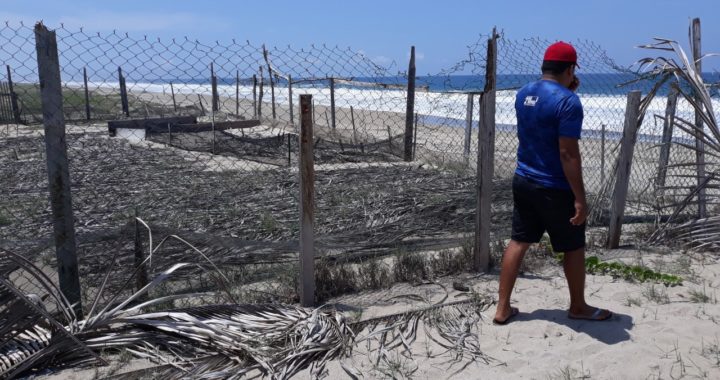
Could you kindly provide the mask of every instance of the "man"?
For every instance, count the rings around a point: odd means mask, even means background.
[[[605,320],[613,316],[610,311],[589,306],[584,299],[585,271],[585,222],[588,212],[582,174],[581,159],[578,142],[581,134],[583,111],[580,100],[574,92],[579,87],[579,81],[575,75],[577,64],[577,53],[569,43],[558,42],[548,47],[543,58],[541,80],[526,85],[517,94],[515,103],[519,143],[517,168],[513,180],[513,194],[514,204],[511,240],[504,253],[500,278],[498,304],[494,324],[505,324],[518,314],[518,309],[510,306],[510,298],[523,257],[532,243],[538,242],[547,230],[554,251],[564,252],[563,265],[570,294],[569,318],[592,320]]]

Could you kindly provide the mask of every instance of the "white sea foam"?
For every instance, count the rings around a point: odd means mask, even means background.
[[[579,93],[584,109],[584,131],[600,131],[604,124],[610,138],[615,138],[622,133],[625,116],[626,97],[622,96],[587,94]],[[402,90],[374,89],[362,89],[339,86],[335,90],[335,99],[336,107],[345,108],[352,106],[358,110],[378,111],[404,113],[406,105],[406,92]],[[430,117],[449,125],[461,127],[465,126],[467,95],[459,93],[443,93],[416,91],[415,111],[424,117]],[[655,115],[664,116],[667,100],[667,96],[657,96],[651,103],[639,132],[646,136],[662,136],[663,123]],[[505,126],[514,126],[516,121],[514,108],[515,90],[506,90],[497,92],[496,101],[496,123]],[[311,94],[316,105],[330,106],[330,88],[302,86],[296,86],[292,87],[295,100],[299,94]],[[210,84],[174,84],[175,93],[181,95],[197,95],[210,96],[212,88]],[[170,84],[136,83],[127,83],[128,91],[170,94]],[[688,102],[680,98],[675,114],[687,120],[694,120],[694,110]],[[288,87],[275,87],[275,102],[280,107],[289,107]],[[218,85],[218,92],[221,97],[235,98],[236,85]],[[253,100],[253,87],[244,85],[238,87],[240,99]],[[112,89],[120,88],[117,82],[90,83],[91,88]],[[263,99],[264,103],[270,101],[270,87],[266,84]],[[677,129],[673,136],[677,138],[688,138],[688,134]],[[67,86],[83,87],[82,83],[68,81]],[[720,109],[720,100],[715,100],[713,104],[714,110]],[[477,103],[474,112],[477,116]],[[297,107],[297,99],[293,103]]]

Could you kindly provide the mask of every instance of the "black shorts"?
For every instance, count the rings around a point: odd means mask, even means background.
[[[585,247],[585,224],[576,227],[568,221],[575,215],[574,196],[571,190],[556,189],[544,187],[521,176],[515,175],[513,179],[513,197],[514,203],[512,227],[512,239],[519,242],[532,243],[539,242],[546,230],[549,235],[554,252],[567,252]]]

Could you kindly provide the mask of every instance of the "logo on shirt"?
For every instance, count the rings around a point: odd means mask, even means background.
[[[524,103],[525,106],[529,106],[534,107],[539,99],[539,97],[537,96],[526,96]]]

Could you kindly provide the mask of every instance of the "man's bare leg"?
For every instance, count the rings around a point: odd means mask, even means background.
[[[606,310],[602,310],[600,314],[594,315],[597,311],[597,308],[590,306],[586,303],[584,291],[585,291],[585,280],[586,276],[585,267],[585,252],[584,247],[576,250],[564,253],[563,267],[568,284],[570,295],[570,302],[569,315],[578,318],[606,319],[611,313]]]
[[[512,312],[510,304],[510,297],[516,281],[523,258],[531,243],[518,242],[511,240],[503,255],[499,287],[499,296],[495,319],[498,321],[504,321],[511,316]]]

